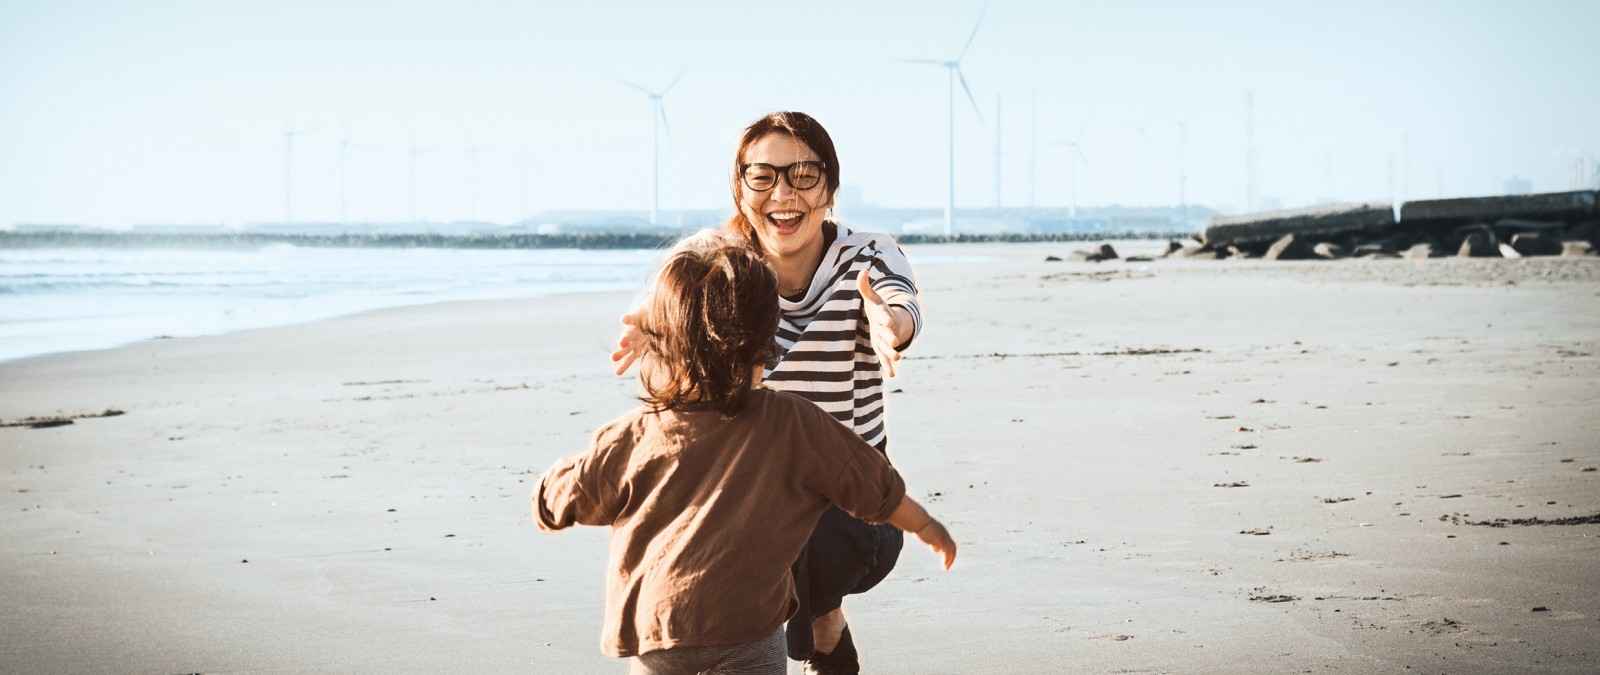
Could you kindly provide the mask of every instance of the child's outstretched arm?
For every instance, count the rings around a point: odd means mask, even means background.
[[[917,502],[907,494],[902,499],[887,522],[902,530],[914,534],[937,554],[942,557],[944,569],[949,570],[954,563],[957,553],[957,545],[943,524],[933,517]]]
[[[590,451],[559,460],[541,476],[532,496],[532,517],[541,530],[554,531],[577,524],[602,526],[612,524],[627,503],[627,489],[623,474],[632,440],[629,426],[619,420],[597,430]]]

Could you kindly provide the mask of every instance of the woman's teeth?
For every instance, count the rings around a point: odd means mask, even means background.
[[[780,211],[767,214],[768,218],[775,224],[781,227],[790,227],[798,224],[804,213],[797,211]]]

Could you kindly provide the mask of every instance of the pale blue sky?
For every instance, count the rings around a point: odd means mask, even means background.
[[[11,1],[0,10],[0,227],[21,221],[118,225],[158,222],[238,224],[283,219],[284,128],[310,129],[295,141],[294,217],[338,219],[337,158],[345,128],[359,147],[349,155],[346,203],[351,220],[393,221],[407,217],[407,138],[434,150],[419,159],[418,215],[431,219],[467,218],[475,193],[465,140],[490,147],[478,154],[477,211],[481,218],[508,222],[522,214],[521,166],[528,167],[528,208],[648,208],[649,122],[647,100],[616,80],[663,86],[682,67],[687,74],[666,101],[672,132],[663,141],[663,208],[724,208],[732,145],[742,124],[773,108],[810,111],[831,130],[840,149],[844,178],[870,201],[895,206],[940,206],[945,192],[946,87],[942,70],[896,62],[908,58],[948,58],[958,51],[980,10],[980,0],[776,3],[487,3],[85,3]],[[1178,201],[1178,121],[1187,122],[1188,200],[1233,210],[1245,203],[1245,91],[1254,89],[1259,195],[1290,206],[1325,199],[1383,199],[1393,191],[1411,198],[1497,192],[1509,175],[1526,176],[1537,190],[1570,189],[1577,155],[1600,158],[1599,2],[1419,2],[1269,3],[1200,8],[1186,4],[995,1],[963,65],[986,117],[981,124],[963,98],[957,110],[958,206],[993,205],[994,96],[1002,95],[1002,200],[1010,207],[1028,203],[1029,99],[1038,91],[1038,203],[1064,206],[1071,199],[1066,152],[1053,144],[1082,134],[1089,164],[1080,184],[1080,204],[1169,204]]]

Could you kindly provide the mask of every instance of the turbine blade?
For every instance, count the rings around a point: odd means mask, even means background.
[[[943,66],[945,62],[931,59],[900,59],[899,62],[904,63]]]
[[[660,96],[665,96],[669,91],[673,89],[682,78],[685,72],[684,69],[680,69],[679,71],[672,81],[660,92]]]
[[[964,57],[974,40],[980,29],[988,7],[988,2],[985,2],[980,12],[980,15],[969,37],[956,60],[959,62]]]
[[[987,124],[984,120],[983,115],[967,82],[958,66],[955,70],[958,78],[970,102],[975,113],[978,117],[981,124]]]
[[[624,80],[618,80],[619,83],[651,96],[656,95],[652,91],[638,84]]]
[[[671,132],[664,107],[664,102],[657,100],[657,110],[660,116],[663,126],[663,128],[670,137]]]

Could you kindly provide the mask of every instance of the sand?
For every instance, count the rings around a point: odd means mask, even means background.
[[[1595,672],[1600,666],[1600,522],[1600,393],[1600,259],[1259,262],[1045,263],[1070,245],[912,246],[909,255],[963,255],[965,262],[919,265],[930,326],[891,385],[891,454],[912,488],[962,542],[956,569],[943,574],[930,552],[909,546],[895,573],[870,595],[846,603],[869,673],[1141,672]],[[11,672],[623,672],[624,666],[597,653],[604,530],[540,535],[527,520],[529,484],[556,457],[582,449],[589,431],[631,405],[632,381],[611,376],[605,355],[628,293],[406,307],[301,325],[0,363],[0,419],[126,411],[51,428],[0,427],[0,670]],[[1579,520],[1576,524],[1471,525],[1499,519]]]

